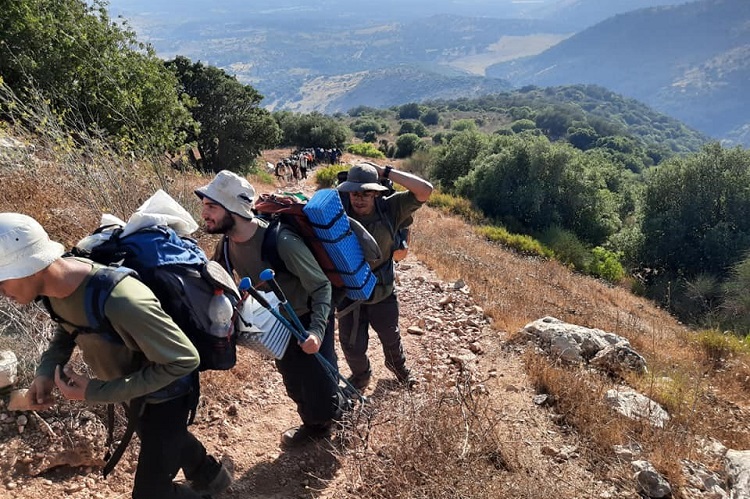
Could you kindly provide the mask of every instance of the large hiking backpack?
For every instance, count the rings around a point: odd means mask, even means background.
[[[100,240],[98,244],[88,247],[80,244],[71,251],[71,255],[88,258],[103,265],[122,267],[134,271],[125,273],[133,274],[151,289],[165,311],[181,329],[196,347],[200,356],[199,370],[228,370],[236,364],[237,317],[225,338],[210,335],[211,320],[208,315],[208,305],[216,289],[221,289],[235,306],[241,298],[230,275],[216,262],[211,262],[194,240],[180,236],[168,226],[153,226],[122,236],[122,227],[102,227],[90,237]],[[104,333],[110,329],[103,312],[104,303],[119,279],[106,278],[112,274],[99,271],[86,291],[86,315],[95,330]]]
[[[372,236],[357,222],[348,218],[335,190],[325,189],[316,192],[310,200],[298,195],[261,194],[255,202],[254,209],[258,216],[269,221],[262,245],[262,258],[270,263],[275,270],[283,272],[286,268],[278,253],[278,238],[281,227],[288,227],[302,238],[334,287],[343,290],[350,299],[359,300],[369,298],[376,282],[368,262],[380,259],[380,250]]]

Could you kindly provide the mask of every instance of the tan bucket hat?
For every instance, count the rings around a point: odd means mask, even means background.
[[[31,217],[17,213],[0,213],[0,281],[28,277],[44,269],[64,254],[64,245],[50,240],[48,235],[41,225]]]
[[[194,191],[197,196],[202,199],[205,197],[220,205],[228,211],[244,218],[249,219],[254,217],[253,209],[255,197],[255,190],[251,184],[244,178],[227,170],[221,170],[210,183]]]

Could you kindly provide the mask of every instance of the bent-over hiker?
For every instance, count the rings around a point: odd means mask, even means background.
[[[133,499],[205,498],[223,491],[231,485],[231,475],[187,429],[189,413],[196,407],[198,352],[183,332],[163,310],[151,290],[134,277],[126,276],[114,286],[103,307],[106,322],[112,327],[105,331],[92,329],[86,310],[87,290],[101,265],[82,258],[63,257],[63,245],[50,240],[42,226],[32,218],[19,213],[0,213],[0,293],[24,306],[41,296],[59,322],[59,326],[42,357],[27,395],[30,406],[37,410],[50,408],[54,402],[52,391],[56,387],[65,398],[93,403],[126,403],[130,418],[136,417],[135,430],[140,438],[141,445],[132,493]],[[95,375],[93,379],[77,373],[67,364],[76,346],[80,348],[84,359]],[[181,468],[189,483],[177,483],[172,480]]]
[[[364,302],[357,302],[346,298],[338,305],[339,337],[343,353],[352,373],[349,380],[360,392],[368,386],[372,374],[370,362],[367,355],[370,325],[374,329],[380,339],[385,357],[385,366],[396,375],[397,380],[410,388],[417,382],[407,365],[400,335],[398,301],[395,290],[393,253],[396,248],[396,235],[401,228],[411,222],[413,213],[427,201],[433,189],[430,183],[412,174],[394,169],[390,166],[383,167],[370,163],[354,165],[348,172],[346,181],[337,186],[338,190],[348,196],[348,202],[344,199],[348,215],[362,224],[376,240],[382,252],[382,260],[371,265],[377,278],[377,283],[370,299]],[[381,197],[389,189],[379,182],[379,176],[405,187],[406,191],[396,192],[387,197]]]
[[[338,389],[314,354],[318,352],[336,367],[333,319],[331,311],[332,289],[329,281],[308,248],[298,235],[282,226],[278,239],[278,254],[286,269],[276,269],[276,279],[308,333],[307,339],[300,344],[292,337],[284,356],[276,362],[288,395],[295,403],[303,425],[283,432],[281,440],[283,446],[296,446],[312,440],[329,437],[335,420],[340,419],[345,403]],[[272,267],[262,254],[262,247],[268,223],[254,216],[253,210],[255,190],[245,179],[228,171],[221,171],[209,184],[194,191],[203,203],[202,215],[206,232],[226,235],[217,245],[212,259],[224,265],[227,270],[240,278],[249,277],[255,285],[260,283],[259,276],[264,269]]]

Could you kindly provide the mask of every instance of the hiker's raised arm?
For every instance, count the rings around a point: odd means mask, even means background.
[[[433,185],[429,182],[413,174],[393,168],[390,166],[377,166],[378,173],[380,177],[385,177],[402,186],[414,194],[415,198],[422,203],[428,200],[433,190]]]

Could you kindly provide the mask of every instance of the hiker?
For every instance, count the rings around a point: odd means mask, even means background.
[[[340,418],[345,405],[339,393],[337,384],[332,381],[314,354],[318,352],[336,368],[333,317],[331,308],[332,290],[330,282],[301,238],[287,228],[282,227],[278,240],[278,254],[287,269],[276,269],[276,278],[286,297],[306,329],[309,337],[299,344],[292,336],[284,356],[276,362],[288,395],[295,403],[302,422],[301,426],[285,431],[281,438],[282,445],[288,447],[298,446],[313,440],[329,438],[334,422]],[[230,273],[234,272],[237,278],[249,277],[255,286],[261,283],[259,276],[262,270],[273,267],[262,255],[262,247],[268,223],[256,217],[253,211],[256,190],[243,178],[226,170],[218,173],[209,184],[194,191],[203,203],[202,215],[207,233],[225,235],[217,245],[212,259],[222,264]],[[260,290],[266,291],[270,288],[265,284]]]
[[[111,328],[106,331],[92,330],[84,305],[89,287],[100,265],[86,259],[63,256],[63,245],[50,240],[42,226],[31,217],[16,213],[0,213],[0,294],[22,305],[29,304],[38,297],[47,298],[51,313],[63,319],[43,355],[26,396],[32,410],[49,409],[54,403],[52,392],[55,387],[69,400],[84,400],[91,403],[126,403],[130,417],[137,418],[134,429],[140,438],[141,445],[131,498],[205,498],[228,489],[232,480],[230,472],[212,456],[208,455],[204,446],[187,429],[189,413],[196,408],[198,352],[183,332],[163,310],[151,290],[134,277],[127,276],[120,280],[104,303],[104,314]],[[94,374],[93,378],[75,372],[68,363],[76,346],[80,347],[83,358]],[[177,483],[172,480],[181,468],[189,483]]]
[[[343,353],[352,373],[349,380],[360,392],[369,385],[372,373],[367,353],[370,325],[374,329],[380,339],[385,357],[385,366],[396,375],[397,380],[409,388],[416,384],[416,379],[408,367],[400,338],[398,301],[394,285],[394,264],[393,257],[396,235],[401,228],[411,222],[413,213],[427,201],[433,189],[430,183],[412,174],[394,169],[390,166],[383,167],[370,163],[361,163],[349,169],[346,180],[336,187],[345,196],[342,200],[349,216],[362,224],[377,241],[382,253],[382,259],[371,266],[378,279],[371,298],[363,303],[346,298],[336,307],[339,320],[339,338]],[[382,194],[390,189],[379,182],[379,176],[407,188],[405,192],[396,192],[384,198]]]

